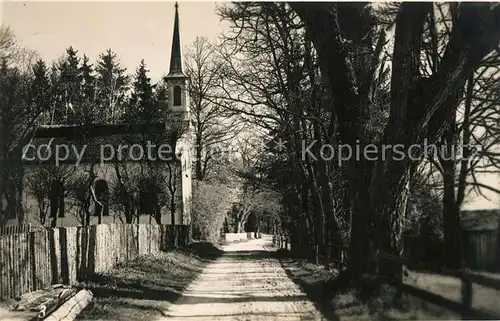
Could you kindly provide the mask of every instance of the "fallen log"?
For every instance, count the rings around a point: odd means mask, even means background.
[[[57,297],[53,298],[51,298],[41,304],[37,307],[38,312],[38,319],[43,319],[54,311],[76,293],[76,289],[64,289]]]
[[[93,295],[89,290],[82,289],[64,303],[56,310],[45,318],[44,320],[49,321],[70,321],[74,320],[83,309],[92,301]]]

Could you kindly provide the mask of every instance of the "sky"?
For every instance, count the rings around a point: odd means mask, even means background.
[[[144,58],[150,72],[150,76],[155,83],[160,77],[168,72],[174,15],[174,2],[76,2],[4,1],[0,0],[0,17],[3,24],[9,25],[20,42],[25,46],[38,52],[43,60],[50,63],[63,55],[67,47],[72,46],[81,54],[85,53],[94,63],[100,54],[110,48],[117,53],[121,64],[131,74]],[[179,1],[179,7],[181,40],[183,47],[190,45],[199,35],[214,40],[225,29],[216,13],[217,6],[224,5],[220,2],[193,2]],[[497,207],[500,202],[499,196],[492,192],[484,191],[492,201],[487,201],[483,198],[470,198],[464,209]],[[481,180],[486,184],[497,187],[499,179],[497,175],[488,175]]]
[[[150,77],[155,81],[168,72],[174,15],[174,2],[77,2],[3,1],[3,5],[0,4],[0,14],[3,24],[9,25],[19,41],[25,46],[38,52],[45,61],[50,63],[64,54],[66,48],[71,45],[81,54],[85,53],[94,63],[100,54],[110,48],[117,53],[120,62],[130,74],[144,58],[150,72]],[[179,1],[180,28],[182,47],[189,45],[199,36],[207,37],[210,41],[216,39],[222,29],[222,24],[216,13],[216,7],[222,5],[220,2],[185,2]]]

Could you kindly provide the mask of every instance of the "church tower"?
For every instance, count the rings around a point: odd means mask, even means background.
[[[170,108],[173,119],[186,121],[190,119],[189,106],[189,96],[187,91],[188,83],[188,78],[184,73],[179,26],[179,21],[178,4],[176,1],[175,6],[175,13],[170,62],[170,69],[168,74],[165,79],[168,89],[168,105]]]
[[[192,184],[192,160],[191,156],[192,144],[192,128],[190,118],[189,105],[188,76],[184,73],[180,37],[178,5],[176,1],[174,24],[170,62],[170,69],[168,74],[164,79],[167,85],[168,91],[168,104],[173,122],[174,121],[182,122],[186,124],[185,130],[181,137],[176,141],[175,152],[181,168],[180,189],[176,190],[176,214],[170,223],[174,225],[191,225],[191,208]]]

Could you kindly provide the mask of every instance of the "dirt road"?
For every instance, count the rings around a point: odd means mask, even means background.
[[[197,279],[186,290],[182,298],[175,303],[169,311],[163,312],[168,316],[158,320],[259,320],[325,320],[297,285],[290,280],[277,260],[269,257],[271,240],[269,236],[264,236],[263,238],[242,243],[229,244],[224,247],[225,254],[214,262],[208,265]]]

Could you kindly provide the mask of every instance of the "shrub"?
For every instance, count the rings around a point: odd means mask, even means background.
[[[202,181],[198,181],[194,185],[192,201],[192,222],[194,230],[194,238],[198,237],[203,240],[211,242],[215,242],[219,240],[221,230],[227,213],[231,206],[231,196],[230,189],[224,185],[216,184],[209,184]]]

